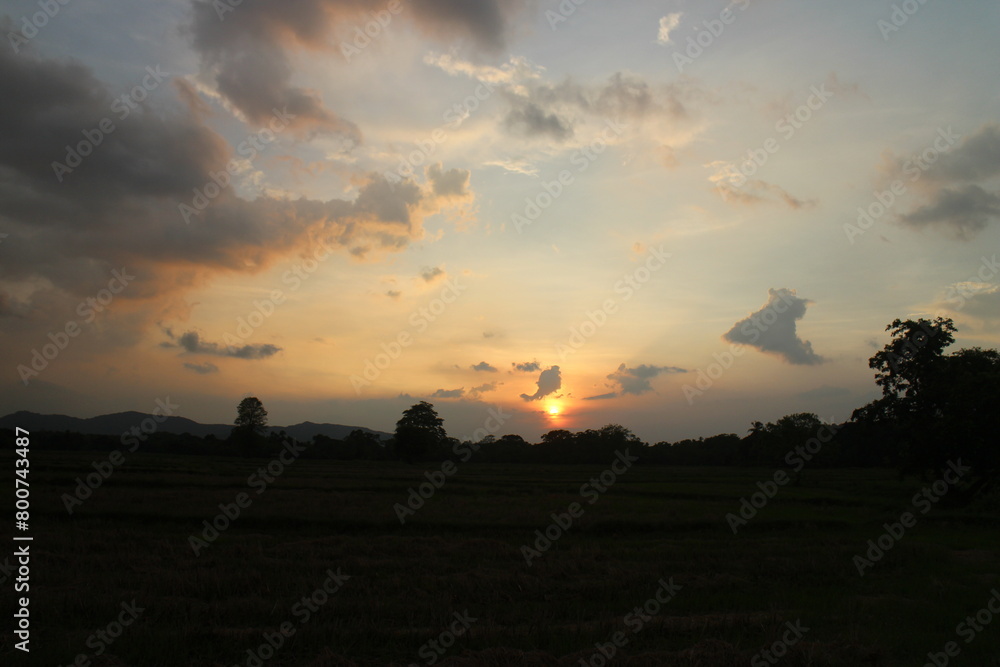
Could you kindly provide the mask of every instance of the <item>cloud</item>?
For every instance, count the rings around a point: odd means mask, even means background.
[[[500,383],[496,382],[492,382],[488,383],[485,383],[469,390],[468,395],[472,398],[479,398],[484,393],[496,391]]]
[[[974,134],[965,138],[959,147],[940,155],[937,160],[927,171],[926,176],[932,180],[948,182],[974,182],[1000,175],[1000,124],[991,123],[986,125]]]
[[[734,325],[722,338],[729,342],[755,347],[763,352],[773,354],[792,364],[799,365],[814,365],[822,363],[826,360],[815,353],[810,342],[801,340],[796,334],[796,322],[804,317],[807,306],[814,302],[796,296],[795,290],[781,288],[768,290],[769,297],[767,303],[757,311]]]
[[[294,75],[290,51],[309,51],[329,58],[336,49],[338,59],[344,54],[335,39],[341,34],[349,41],[352,29],[370,18],[373,13],[385,10],[385,0],[297,0],[288,4],[264,0],[245,0],[237,6],[206,0],[193,0],[193,18],[187,33],[199,58],[202,77],[213,83],[217,92],[234,111],[251,123],[261,125],[275,108],[285,108],[298,117],[292,129],[300,133],[336,132],[356,143],[361,142],[361,133],[354,123],[337,115],[315,91],[293,83]],[[475,3],[455,0],[409,0],[407,10],[394,20],[411,21],[424,33],[449,45],[467,41],[482,51],[498,53],[504,45],[511,17],[523,8],[527,0],[483,0]]]
[[[672,13],[660,18],[657,39],[658,43],[665,46],[671,42],[670,34],[679,26],[683,13]]]
[[[990,221],[1000,219],[1000,195],[988,192],[978,185],[967,185],[957,189],[943,188],[932,197],[931,203],[920,207],[914,211],[900,216],[900,221],[907,226],[919,229],[933,226],[946,228],[957,238],[964,240],[970,239],[986,228]]]
[[[189,331],[175,338],[170,330],[166,330],[168,337],[175,339],[176,343],[165,342],[160,345],[164,347],[178,347],[183,349],[186,353],[237,358],[249,360],[258,360],[272,357],[283,349],[272,344],[262,344],[237,346],[225,346],[212,342],[203,341],[198,333],[194,331]]]
[[[233,185],[224,188],[200,213],[191,208],[187,220],[180,205],[191,207],[193,194],[212,182],[212,174],[224,173],[234,153],[226,140],[204,125],[186,104],[143,106],[122,119],[111,110],[114,99],[106,86],[81,64],[37,59],[3,49],[0,60],[0,115],[6,138],[0,144],[0,170],[4,175],[0,196],[0,216],[11,235],[4,242],[5,257],[0,267],[0,281],[30,312],[50,307],[52,319],[66,319],[54,311],[69,308],[107,285],[112,270],[124,268],[137,277],[116,299],[116,311],[124,313],[126,303],[149,309],[148,318],[135,317],[136,327],[150,326],[154,318],[184,310],[182,293],[205,286],[218,275],[257,274],[269,268],[279,259],[321,246],[363,258],[374,252],[396,252],[423,236],[423,219],[448,202],[434,193],[431,185],[422,186],[409,179],[393,184],[380,174],[355,174],[353,199],[322,200],[262,195],[250,202],[237,196]],[[81,128],[94,131],[106,119],[112,119],[114,127],[71,173],[54,174],[52,162],[66,162],[67,146],[81,144]],[[160,96],[176,94],[176,88],[163,86],[152,94]]]
[[[483,372],[489,372],[493,373],[498,372],[498,369],[486,362],[483,361],[479,363],[472,366],[471,367],[473,370]]]
[[[531,361],[533,362],[517,363],[511,363],[512,367],[517,371],[522,372],[537,372],[541,370],[541,364],[537,361]]]
[[[890,171],[911,178],[922,178],[922,189],[925,194],[925,202],[912,211],[898,216],[898,223],[913,229],[937,228],[958,239],[969,240],[975,237],[991,223],[1000,220],[1000,192],[991,180],[1000,175],[1000,125],[993,123],[984,126],[974,134],[965,138],[957,147],[947,150],[948,145],[958,140],[958,135],[953,135],[950,128],[940,131],[935,141],[936,159],[921,173],[925,158],[918,159],[889,158]]]
[[[606,400],[616,398],[620,395],[616,392],[611,392],[603,394],[588,397],[584,397],[583,400]]]
[[[429,283],[445,276],[446,272],[440,267],[429,267],[422,270],[420,275],[424,281]]]
[[[595,400],[608,399],[626,395],[640,395],[652,391],[650,380],[661,374],[675,374],[688,372],[686,369],[668,366],[659,366],[643,364],[634,368],[628,368],[623,362],[617,370],[606,377],[614,383],[608,386],[617,385],[617,391],[587,398],[584,400]]]
[[[205,374],[210,374],[219,372],[219,368],[215,365],[209,362],[203,364],[185,363],[184,367],[196,373],[204,375]]]
[[[521,394],[520,396],[525,402],[537,401],[553,393],[561,388],[561,374],[559,366],[553,366],[548,369],[541,372],[537,384],[537,390],[534,395]]]
[[[758,179],[747,179],[740,173],[736,164],[723,161],[716,161],[705,166],[716,168],[716,172],[708,178],[725,201],[732,204],[753,205],[770,202],[782,204],[793,210],[816,207],[817,200],[804,200],[796,197],[780,186]]]
[[[430,398],[442,398],[446,399],[455,398],[461,398],[464,393],[464,388],[451,390],[439,389],[432,394]]]
[[[611,380],[620,386],[620,393],[624,395],[628,394],[639,395],[653,390],[649,380],[661,374],[675,374],[689,372],[685,369],[667,366],[641,365],[635,368],[627,368],[624,363],[619,366],[617,371],[607,376]]]
[[[432,191],[436,196],[444,198],[466,199],[471,197],[471,192],[469,188],[471,171],[454,168],[444,172],[440,162],[427,167],[426,174],[430,182]]]
[[[947,311],[957,316],[961,314],[979,320],[981,324],[993,325],[1000,320],[1000,285],[994,283],[969,280],[950,285],[945,291],[943,300],[931,306],[934,312]]]
[[[538,104],[531,102],[524,102],[509,111],[504,121],[504,125],[508,130],[526,137],[547,136],[557,141],[563,141],[573,136],[573,129],[569,122],[562,118],[554,112],[546,113]]]
[[[666,141],[690,142],[691,133],[677,134],[679,122],[692,120],[691,107],[717,102],[717,96],[692,79],[684,78],[665,84],[651,84],[641,75],[620,71],[600,82],[579,82],[569,78],[557,83],[544,78],[544,69],[521,59],[512,58],[500,68],[464,61],[453,55],[429,54],[423,61],[450,74],[468,76],[496,90],[509,107],[502,117],[501,126],[507,133],[530,139],[548,139],[568,149],[594,140],[608,129],[608,122],[621,123],[632,121],[648,122],[646,140],[661,145]],[[518,154],[508,158],[496,158],[487,163],[517,173],[534,174],[537,170],[530,160]],[[552,156],[547,153],[536,157],[541,159]]]

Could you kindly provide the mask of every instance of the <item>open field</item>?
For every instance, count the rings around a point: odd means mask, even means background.
[[[591,505],[580,487],[608,466],[464,466],[403,526],[392,507],[407,500],[408,489],[424,480],[424,466],[297,460],[259,495],[246,479],[267,461],[134,454],[70,516],[60,500],[104,453],[33,452],[32,462],[32,650],[29,663],[15,649],[6,612],[0,652],[4,664],[69,665],[81,653],[98,665],[248,665],[248,655],[285,623],[294,630],[266,665],[404,665],[415,664],[466,665],[604,665],[594,646],[622,633],[613,665],[771,665],[756,654],[787,635],[787,622],[808,629],[775,665],[921,665],[952,640],[961,650],[949,665],[1000,666],[1000,617],[970,638],[956,627],[983,607],[1000,584],[1000,514],[984,506],[961,512],[934,506],[863,576],[852,561],[884,532],[883,523],[897,520],[924,484],[883,470],[805,470],[800,484],[786,486],[735,536],[724,519],[774,471],[754,469],[632,467]],[[187,539],[243,491],[253,500],[227,531],[196,557]],[[575,501],[585,511],[550,549],[527,564],[521,550]],[[144,610],[97,659],[92,632],[108,626],[133,599]],[[338,570],[350,578],[308,617],[301,602]],[[476,618],[442,655],[426,647],[455,620],[455,612]],[[652,616],[634,615],[671,577],[680,590]],[[5,488],[13,488],[13,453],[0,452]]]

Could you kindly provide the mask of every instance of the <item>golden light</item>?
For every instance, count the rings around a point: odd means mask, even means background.
[[[547,408],[548,415],[554,417],[559,415],[561,411],[561,407],[556,404],[552,404]]]

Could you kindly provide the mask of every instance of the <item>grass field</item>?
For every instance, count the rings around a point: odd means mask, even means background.
[[[104,453],[34,452],[32,463],[32,649],[29,660],[14,648],[9,614],[4,615],[2,664],[69,665],[82,653],[94,665],[258,665],[249,655],[283,626],[295,630],[263,665],[323,665],[437,665],[604,665],[594,644],[620,640],[612,665],[922,665],[953,640],[961,651],[948,664],[983,667],[1000,665],[1000,617],[967,640],[955,628],[985,606],[1000,583],[1000,513],[981,507],[959,512],[935,506],[861,577],[852,559],[884,532],[883,523],[898,520],[924,484],[883,470],[805,470],[799,484],[786,486],[735,536],[724,520],[773,470],[632,467],[592,504],[580,495],[581,485],[602,471],[603,466],[464,466],[402,526],[393,510],[424,477],[424,466],[297,460],[260,495],[246,481],[265,461],[134,454],[70,516],[60,500]],[[219,538],[196,557],[188,539],[242,491],[253,501]],[[575,501],[585,511],[548,551],[527,564],[521,550]],[[93,654],[105,644],[91,635],[114,622],[132,599],[143,610],[97,658]],[[350,578],[307,618],[301,601],[338,570]],[[477,619],[441,654],[427,644],[447,631],[457,612]],[[773,663],[759,653],[787,635],[787,622],[809,629]],[[671,578],[680,590],[653,615],[634,615]],[[13,454],[1,454],[4,483],[13,489]]]

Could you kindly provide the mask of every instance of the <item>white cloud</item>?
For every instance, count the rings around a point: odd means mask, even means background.
[[[682,13],[672,13],[659,19],[659,28],[657,40],[660,44],[665,45],[671,42],[670,35],[679,25],[682,17]]]

